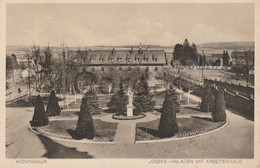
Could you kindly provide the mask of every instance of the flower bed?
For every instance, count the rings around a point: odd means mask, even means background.
[[[132,120],[144,118],[146,115],[144,114],[140,114],[142,115],[134,115],[130,117],[129,116],[119,115],[113,115],[112,117],[113,119],[122,120]]]
[[[178,133],[175,134],[175,137],[179,138],[183,137],[187,137],[200,134],[211,131],[220,127],[224,125],[226,123],[224,122],[220,122],[216,123],[212,122],[210,118],[203,118],[196,117],[192,118],[177,118],[178,126],[179,124],[179,129]],[[158,119],[153,121],[142,123],[138,123],[136,127],[137,127],[136,138],[137,141],[144,140],[148,140],[163,139],[158,129],[160,119]]]
[[[48,125],[46,126],[38,127],[34,127],[33,129],[41,134],[48,136],[60,138],[65,139],[73,139],[73,134],[77,124],[77,120],[56,120],[54,121],[50,121]],[[117,123],[110,123],[102,121],[98,119],[94,119],[93,121],[94,121],[95,136],[93,140],[99,142],[109,142],[113,141],[117,127]]]

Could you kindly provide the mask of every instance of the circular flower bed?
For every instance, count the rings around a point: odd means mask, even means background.
[[[118,120],[132,120],[144,118],[146,115],[144,114],[139,115],[128,116],[120,115],[113,115],[112,118]]]

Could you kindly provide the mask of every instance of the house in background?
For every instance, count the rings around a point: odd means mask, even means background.
[[[21,74],[22,78],[26,78],[30,76],[28,75],[32,76],[36,76],[34,75],[36,74],[34,70],[29,68],[27,68],[21,72]]]

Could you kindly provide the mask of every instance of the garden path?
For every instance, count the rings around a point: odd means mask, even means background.
[[[134,143],[135,141],[136,127],[136,123],[139,122],[146,122],[155,120],[160,117],[150,113],[147,113],[146,117],[145,117],[141,119],[131,120],[117,120],[112,118],[112,114],[107,115],[95,118],[100,119],[103,121],[108,122],[118,123],[118,125],[114,139],[114,142],[117,143]]]

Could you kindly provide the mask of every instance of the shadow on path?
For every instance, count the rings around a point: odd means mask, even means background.
[[[37,135],[39,139],[40,139],[44,146],[47,151],[43,156],[43,157],[52,158],[87,158],[95,158],[87,153],[89,152],[80,152],[74,148],[70,148],[60,144],[56,142],[49,138],[39,135]]]
[[[232,113],[238,115],[247,119],[248,120],[254,121],[254,118],[241,113],[234,110],[230,108],[226,107],[226,109],[230,111]]]
[[[204,117],[194,116],[190,116],[193,118],[202,119],[203,120],[212,122],[212,118]]]
[[[155,137],[162,138],[161,134],[160,134],[159,130],[157,130],[149,128],[141,127],[137,127],[140,129],[145,132],[146,132],[151,135]]]

